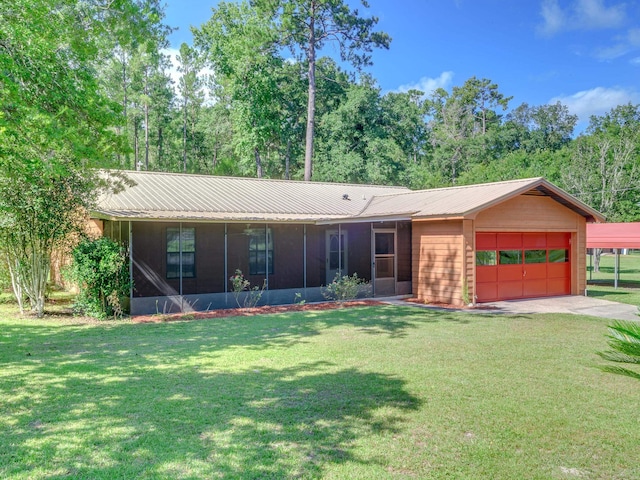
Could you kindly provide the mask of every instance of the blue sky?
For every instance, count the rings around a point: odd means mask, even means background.
[[[530,105],[539,105],[561,101],[580,117],[582,129],[592,114],[602,114],[619,104],[640,103],[640,0],[450,0],[369,0],[370,8],[362,11],[379,17],[378,29],[387,32],[392,38],[390,50],[373,52],[373,66],[367,69],[377,80],[383,91],[403,91],[413,87],[428,92],[438,87],[448,89],[461,85],[470,77],[487,78],[498,84],[501,92],[507,96],[513,96],[509,107],[514,108],[524,102]],[[181,42],[192,43],[190,26],[199,26],[210,18],[215,0],[167,0],[166,23],[179,29],[170,36],[171,48],[178,48]]]

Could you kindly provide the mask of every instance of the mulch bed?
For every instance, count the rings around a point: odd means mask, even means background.
[[[244,316],[249,316],[302,311],[315,311],[328,310],[346,307],[373,306],[377,306],[384,305],[384,303],[376,300],[357,300],[340,303],[334,302],[327,302],[304,304],[299,304],[272,306],[263,306],[251,308],[238,308],[191,312],[187,313],[163,314],[133,316],[132,321],[136,323],[153,323],[202,319]]]

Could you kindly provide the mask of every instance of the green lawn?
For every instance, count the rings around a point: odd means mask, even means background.
[[[593,272],[590,263],[589,255],[587,258],[587,268],[588,296],[601,298],[608,300],[635,305],[640,305],[640,253],[633,253],[632,255],[620,255],[620,279],[618,288],[614,288],[614,255],[606,254],[601,257],[600,272]]]
[[[58,318],[20,320],[3,312],[0,329],[0,479],[122,478],[308,478],[613,479],[640,478],[640,381],[601,372],[596,351],[605,348],[606,320],[566,315],[512,316],[438,312],[411,307],[386,306],[262,316],[151,324],[117,323],[86,323]]]

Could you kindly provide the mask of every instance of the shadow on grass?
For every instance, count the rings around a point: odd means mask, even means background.
[[[155,348],[159,341],[166,354],[173,353],[180,356],[202,349],[213,351],[236,346],[258,349],[266,349],[276,346],[290,346],[317,335],[328,328],[350,326],[371,335],[386,335],[392,338],[402,338],[422,323],[445,322],[467,324],[470,316],[458,313],[410,307],[382,306],[378,307],[360,307],[321,311],[296,312],[248,317],[234,317],[138,324],[108,321],[87,325],[82,323],[65,325],[40,321],[31,325],[27,321],[19,323],[9,323],[0,327],[0,342],[6,339],[11,341],[18,361],[28,354],[36,356],[56,348],[56,344],[67,341],[71,332],[75,334],[75,348],[77,353],[89,352],[96,347],[106,353],[115,348],[120,352],[143,352],[148,347]],[[111,338],[116,338],[117,346],[112,345]],[[102,342],[96,345],[96,338],[102,338]]]
[[[358,458],[352,451],[358,438],[401,430],[403,413],[419,408],[419,401],[405,390],[404,381],[387,375],[337,367],[329,362],[308,363],[281,369],[258,369],[234,372],[199,371],[198,367],[169,365],[165,368],[162,352],[158,352],[158,363],[143,362],[141,368],[133,368],[130,362],[93,362],[69,366],[64,360],[65,355],[54,357],[31,373],[41,380],[28,406],[11,410],[12,402],[6,403],[12,428],[1,427],[3,440],[0,450],[0,471],[5,478],[18,473],[29,478],[134,478],[138,476],[169,478],[264,478],[321,477],[324,465],[344,462],[369,463],[375,461]],[[52,408],[57,402],[64,406],[59,411]]]
[[[593,298],[602,297],[610,297],[614,292],[616,296],[622,297],[628,295],[630,295],[630,292],[620,291],[622,290],[617,290],[613,292],[609,290],[599,290],[591,288],[589,288],[588,291],[588,297],[595,297]]]

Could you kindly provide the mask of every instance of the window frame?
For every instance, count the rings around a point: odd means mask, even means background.
[[[166,279],[196,278],[196,227],[167,227],[166,232]],[[185,251],[185,243],[194,245]],[[190,235],[190,238],[185,239],[186,234]],[[189,258],[189,262],[185,262],[185,258]],[[177,239],[177,250],[175,245]],[[184,241],[189,239],[189,242]]]
[[[248,239],[248,263],[249,275],[274,275],[274,244],[272,228],[268,227],[266,228],[255,228],[247,231]]]

